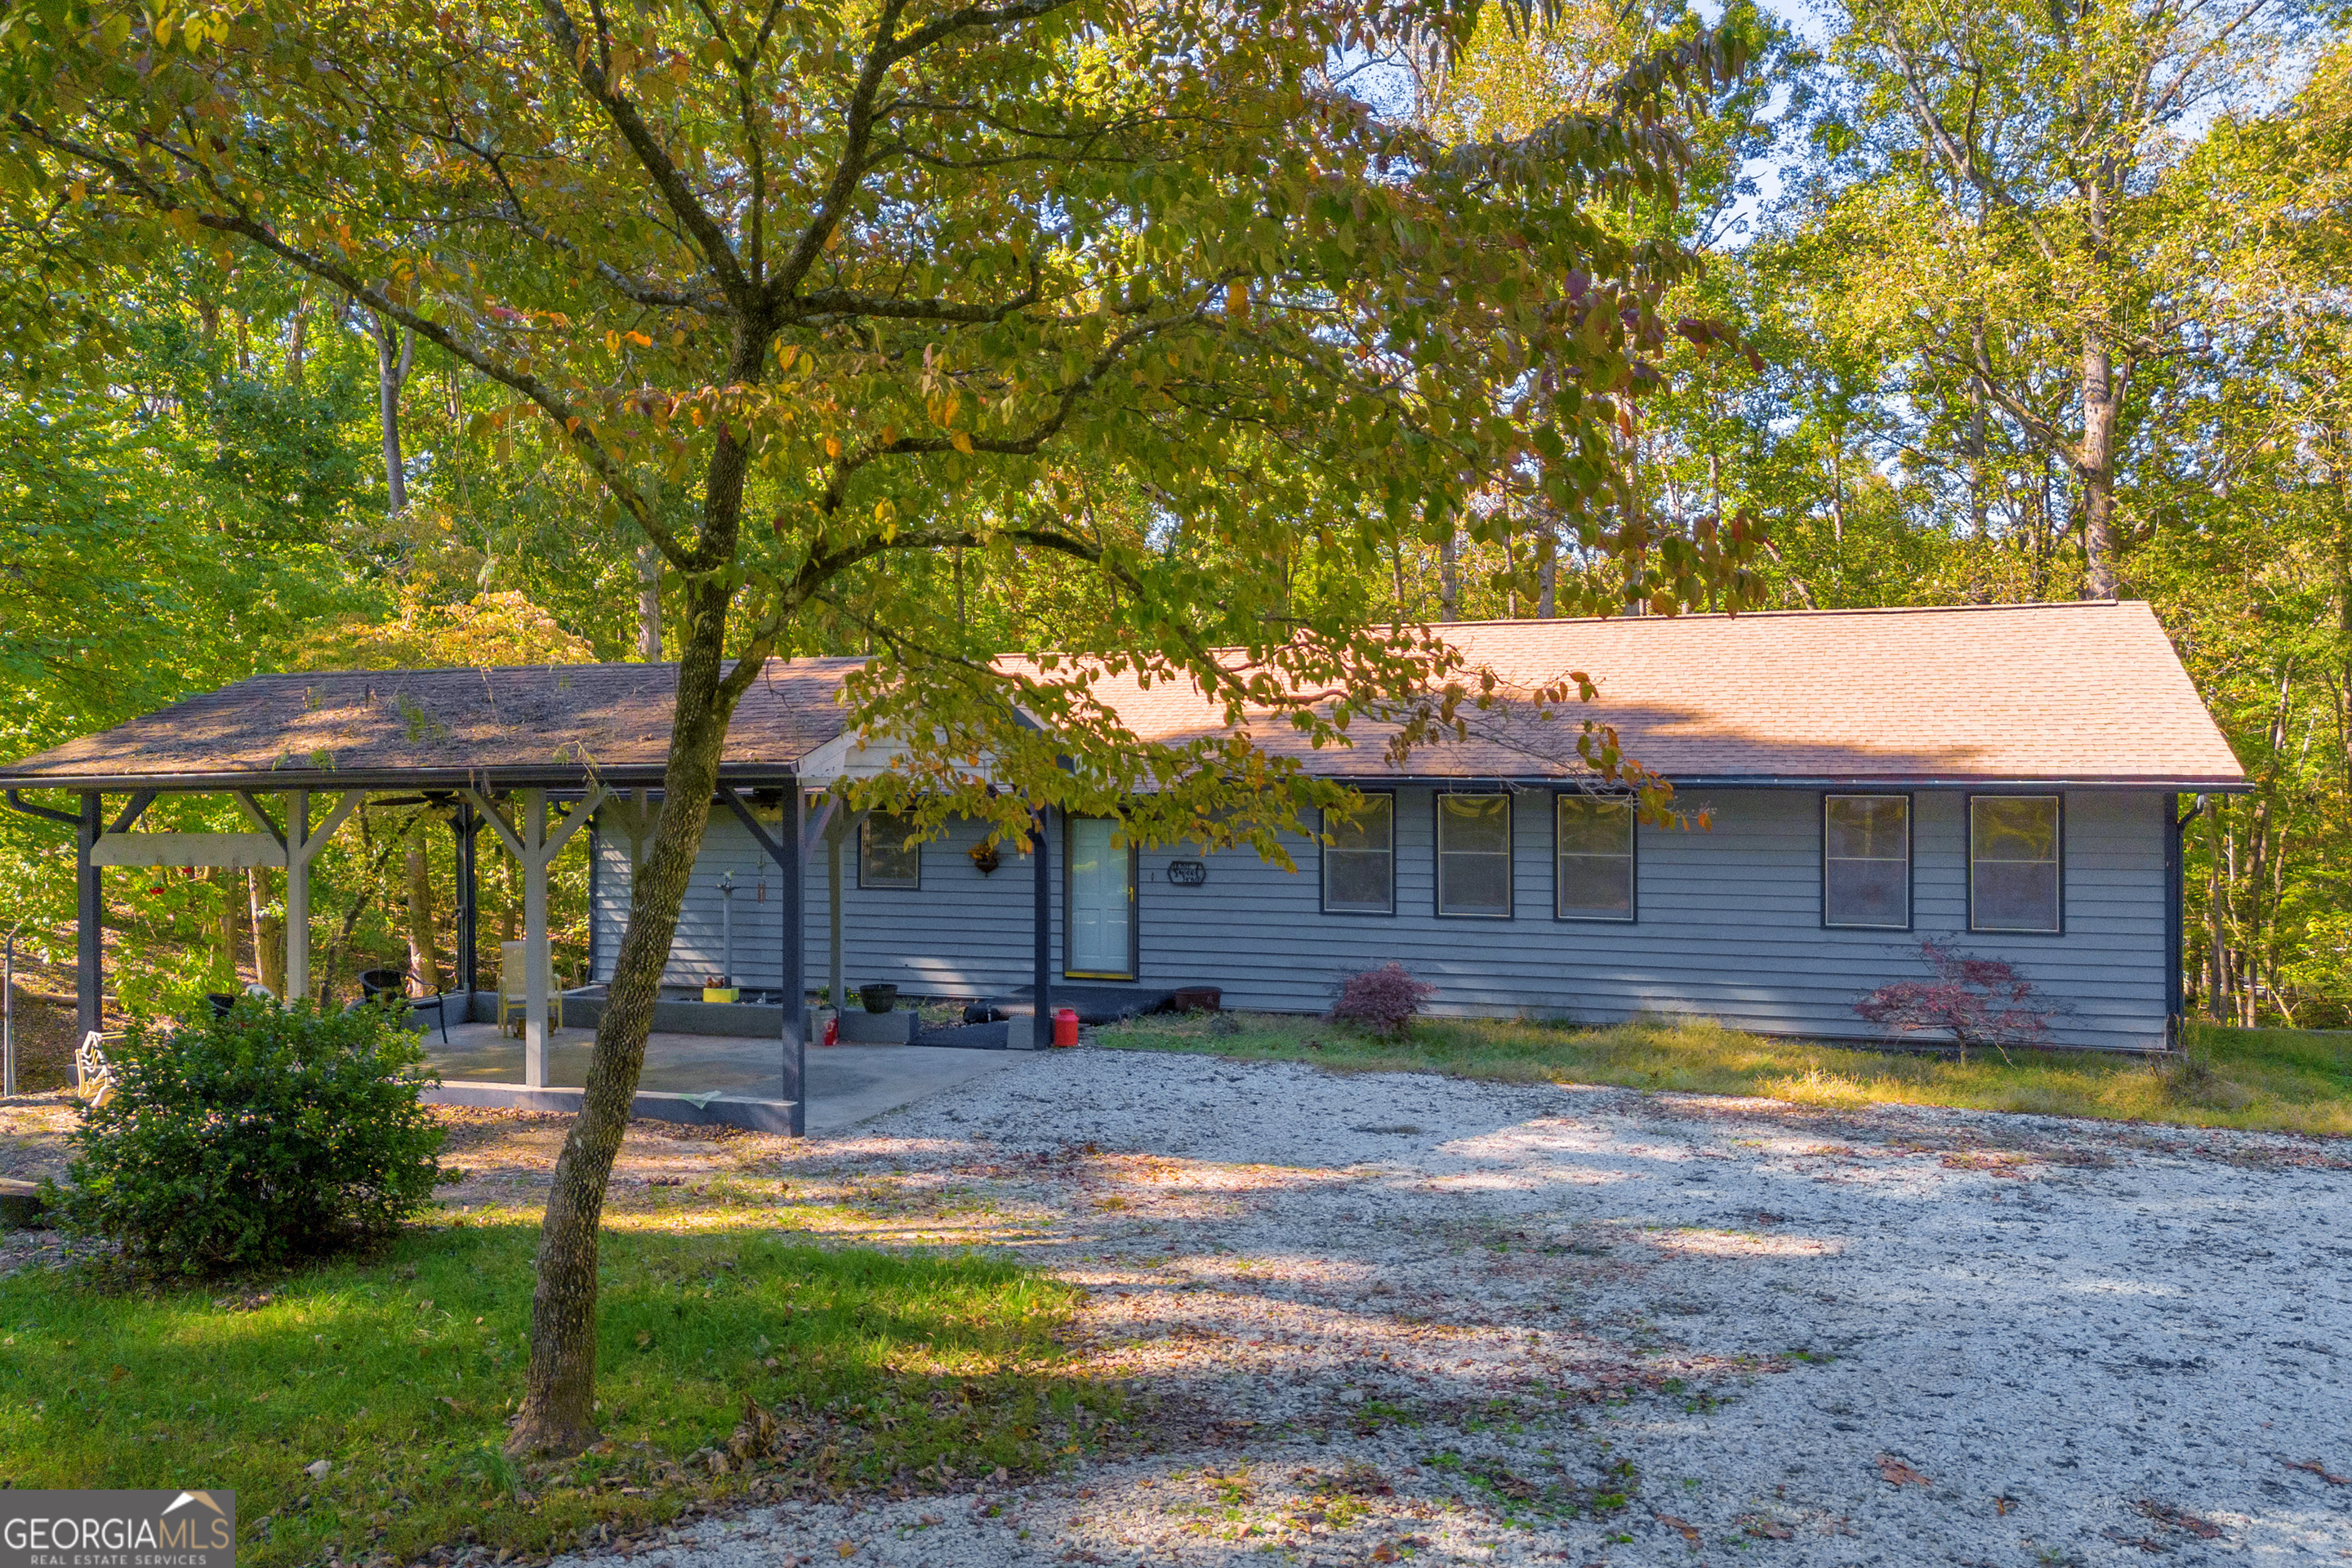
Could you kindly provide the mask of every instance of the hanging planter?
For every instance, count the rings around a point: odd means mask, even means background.
[[[984,841],[971,846],[967,853],[975,867],[982,876],[992,875],[998,868],[1001,863],[998,848],[992,842]]]

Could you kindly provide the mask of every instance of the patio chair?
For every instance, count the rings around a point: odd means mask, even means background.
[[[391,968],[374,968],[362,972],[359,978],[363,994],[346,1005],[346,1013],[362,1006],[380,1006],[413,1012],[432,1012],[437,1019],[444,1045],[448,1043],[446,1010],[455,994],[437,992],[414,997],[405,992],[406,982],[417,977],[415,971]]]
[[[499,1025],[502,1033],[509,1031],[510,1017],[514,1033],[520,1037],[527,1007],[527,942],[516,941],[499,942]],[[551,1026],[560,1031],[563,1026],[563,996],[555,981],[552,953],[548,960],[547,990],[551,1007]]]
[[[105,1034],[94,1030],[87,1033],[76,1049],[77,1093],[95,1109],[104,1106],[117,1092],[117,1081],[113,1067],[104,1049],[104,1042],[123,1038],[121,1033]]]

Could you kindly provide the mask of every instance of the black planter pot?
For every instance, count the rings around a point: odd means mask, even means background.
[[[239,997],[238,993],[207,993],[206,999],[211,1016],[215,1019],[226,1018]]]
[[[859,999],[865,1010],[870,1014],[888,1014],[894,1010],[899,990],[894,984],[877,983],[860,986],[858,990]]]

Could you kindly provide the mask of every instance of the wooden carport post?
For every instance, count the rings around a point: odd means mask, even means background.
[[[781,885],[781,1096],[790,1102],[789,1132],[793,1137],[805,1136],[806,982],[803,870],[803,836],[802,794],[796,782],[786,793],[778,835],[772,837],[735,790],[722,785],[719,795],[776,865]]]
[[[81,1037],[102,1029],[102,910],[100,868],[93,862],[92,853],[103,826],[101,798],[96,791],[80,795],[77,831],[77,1030]]]
[[[284,840],[287,852],[285,1003],[308,999],[310,944],[310,868],[314,858],[363,798],[363,791],[345,792],[315,834],[309,830],[309,792],[290,792]]]
[[[520,829],[479,793],[469,789],[464,794],[524,870],[525,980],[524,1064],[526,1087],[545,1088],[550,963],[547,921],[547,870],[572,836],[590,820],[609,793],[601,785],[592,785],[584,798],[572,805],[551,832],[548,822],[546,789],[531,787],[523,791],[525,812]],[[501,973],[500,986],[504,991],[509,978]]]
[[[1051,1011],[1051,973],[1052,880],[1049,830],[1052,809],[1042,803],[1036,809],[1033,832],[1034,880],[1033,897],[1034,967],[1033,985],[1034,1003],[1030,1045],[1033,1049],[1046,1049],[1054,1044]]]

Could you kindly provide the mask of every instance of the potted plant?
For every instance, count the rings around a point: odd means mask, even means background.
[[[705,977],[701,996],[705,1003],[719,1004],[730,1004],[739,1000],[740,989],[729,984],[726,975],[710,975]]]
[[[999,868],[1001,861],[997,846],[993,842],[983,841],[971,846],[966,853],[982,876],[992,874]]]
[[[892,983],[871,983],[859,987],[858,994],[861,1004],[867,1013],[879,1015],[891,1013],[895,1008],[898,988]]]

